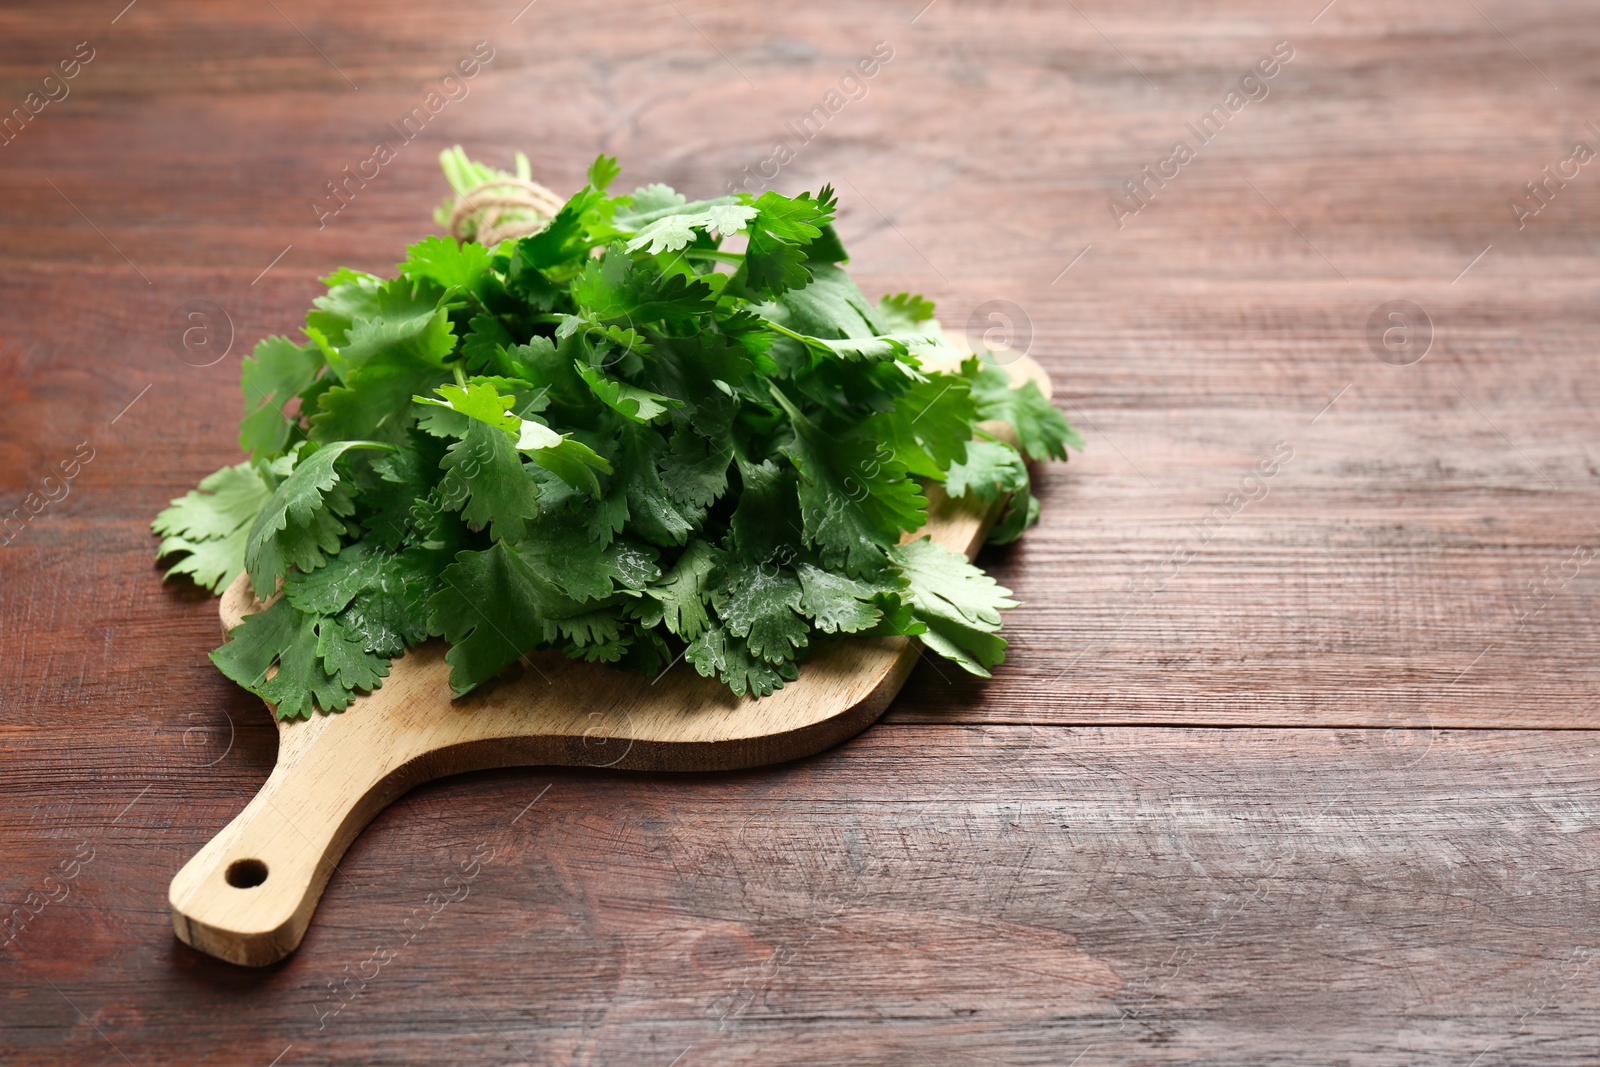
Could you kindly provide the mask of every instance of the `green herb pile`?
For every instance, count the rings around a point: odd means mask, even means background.
[[[832,226],[834,195],[743,194],[693,202],[662,184],[610,196],[616,161],[601,156],[578,191],[539,233],[492,247],[431,236],[410,247],[395,279],[340,269],[307,315],[303,343],[270,336],[243,362],[240,443],[251,459],[212,474],[154,521],[170,570],[220,592],[245,570],[266,610],[248,617],[211,656],[226,675],[276,705],[280,719],[339,709],[383,681],[393,657],[433,635],[447,639],[453,692],[463,695],[537,647],[654,675],[681,657],[737,694],[767,695],[798,675],[799,662],[819,635],[909,634],[976,675],[1003,660],[999,610],[1013,605],[1006,591],[960,555],[925,538],[900,541],[925,523],[924,481],[982,501],[1010,500],[993,537],[1011,541],[1038,517],[1022,454],[978,428],[980,420],[1008,421],[1028,456],[1063,459],[1077,436],[1032,382],[1016,390],[1004,370],[951,350],[926,299],[902,293],[871,304],[838,265],[848,258]],[[456,193],[505,174],[468,161],[458,148],[443,158]]]

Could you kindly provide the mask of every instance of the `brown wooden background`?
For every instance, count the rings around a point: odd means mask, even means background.
[[[83,40],[96,57],[0,154],[0,513],[12,510],[85,440],[95,458],[0,556],[0,900],[62,892],[0,951],[0,1063],[1066,1064],[1163,1063],[1423,1064],[1592,1063],[1600,1058],[1596,583],[1596,546],[1599,162],[1589,163],[1521,228],[1507,201],[1600,135],[1600,28],[1590,4],[1493,0],[1171,3],[805,3],[497,1],[487,4],[103,1],[0,9],[0,110],[8,112]],[[990,300],[1012,303],[1089,450],[1041,476],[1045,521],[1020,545],[984,561],[1026,604],[1007,621],[1013,657],[987,686],[924,664],[884,722],[836,752],[770,771],[688,778],[529,770],[464,776],[416,791],[380,817],[344,859],[300,953],[263,973],[234,969],[174,942],[165,901],[168,878],[259,786],[275,752],[266,712],[214,672],[215,602],[160,583],[146,523],[166,501],[235,456],[238,360],[262,333],[295,329],[320,277],[340,265],[386,271],[431,223],[438,149],[458,142],[491,161],[525,148],[549,185],[570,190],[598,150],[621,156],[624,182],[662,180],[706,196],[753,162],[880,40],[894,57],[777,179],[785,191],[836,183],[855,272],[869,293],[921,289],[957,331]],[[481,40],[496,49],[488,68],[321,231],[308,203]],[[1106,204],[1283,39],[1295,57],[1151,203],[1118,229]],[[1375,307],[1413,300],[1432,320],[1429,354],[1406,368],[1378,360],[1364,337]],[[214,366],[180,346],[174,310],[203,299],[227,311],[233,348]],[[1193,530],[1281,440],[1294,457],[1203,545]],[[408,944],[397,930],[463,859],[492,848],[495,860]]]

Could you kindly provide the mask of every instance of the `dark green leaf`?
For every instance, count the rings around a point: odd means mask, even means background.
[[[798,676],[798,668],[791,662],[771,664],[754,656],[744,641],[719,627],[707,630],[689,644],[684,658],[704,677],[717,677],[727,685],[735,695],[767,696]]]
[[[806,646],[809,627],[800,613],[802,593],[800,582],[791,569],[771,564],[745,564],[731,568],[713,595],[713,605],[728,632],[745,640],[752,654],[771,663],[783,663],[793,659],[799,649]]]
[[[807,539],[819,548],[827,561],[839,563],[852,576],[875,570],[881,564],[883,550],[897,542],[902,531],[919,529],[925,517],[926,500],[902,464],[884,446],[858,433],[826,434],[777,391],[773,394],[788,414],[795,430],[793,441],[782,449],[800,471],[799,498]]]
[[[290,475],[278,486],[253,523],[246,544],[245,563],[257,597],[264,600],[273,593],[277,582],[290,564],[309,571],[322,565],[326,554],[338,552],[345,525],[342,519],[354,509],[348,493],[341,487],[341,476],[335,465],[339,458],[353,449],[382,449],[389,446],[369,441],[341,441],[300,457]]]

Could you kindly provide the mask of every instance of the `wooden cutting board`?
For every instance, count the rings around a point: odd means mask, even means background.
[[[516,677],[503,678],[459,700],[451,700],[443,641],[429,641],[396,660],[382,687],[336,714],[316,714],[308,721],[278,722],[279,748],[275,769],[254,800],[176,874],[168,891],[174,929],[180,940],[203,952],[240,965],[265,966],[285,957],[299,945],[334,867],[359,832],[388,804],[420,782],[467,771],[519,765],[561,765],[663,771],[715,771],[778,763],[813,754],[857,734],[884,712],[920,655],[913,638],[843,638],[819,639],[796,680],[761,701],[738,697],[681,661],[655,680],[569,659],[557,652],[532,653]],[[951,500],[930,485],[926,535],[971,557],[981,546],[1001,507]],[[261,607],[243,574],[222,596],[220,611],[224,633]],[[1050,381],[1033,360],[1017,356],[1006,367],[1018,384],[1032,378],[1048,397]],[[1010,438],[1010,427],[992,422],[985,429]]]

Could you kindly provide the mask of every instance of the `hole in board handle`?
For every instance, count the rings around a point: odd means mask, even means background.
[[[230,886],[241,889],[252,888],[263,884],[268,876],[268,869],[265,863],[257,859],[241,859],[230,864],[225,873],[225,879]]]

